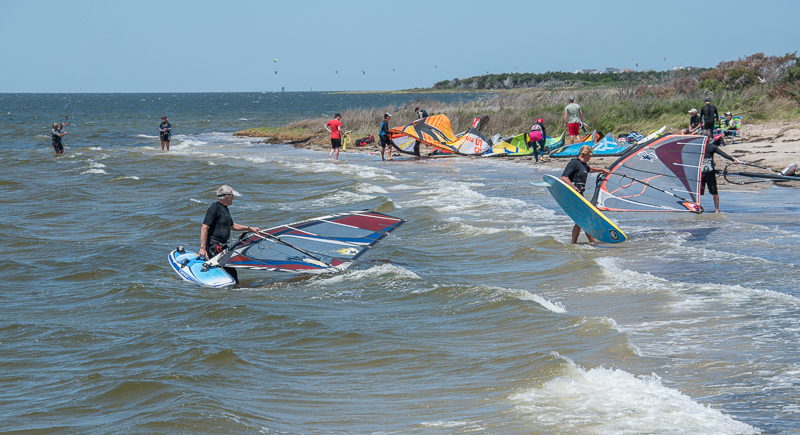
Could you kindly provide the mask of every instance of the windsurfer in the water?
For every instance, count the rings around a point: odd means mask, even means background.
[[[64,123],[53,122],[53,127],[51,131],[52,142],[52,146],[54,150],[56,155],[60,155],[64,153],[64,147],[62,141],[63,136],[67,134],[63,129]]]
[[[701,180],[700,195],[704,194],[707,185],[709,193],[712,194],[716,213],[720,213],[719,204],[719,200],[714,159],[714,153],[722,157],[737,163],[744,163],[719,149],[719,145],[724,145],[724,134],[719,134],[715,136],[709,134],[709,142],[706,146],[703,163]]]
[[[168,120],[166,116],[161,116],[161,122],[159,128],[159,134],[161,143],[161,147],[162,151],[169,151],[170,142],[171,134],[171,125]]]
[[[238,231],[246,231],[257,232],[261,230],[257,227],[253,227],[233,222],[228,207],[232,204],[234,196],[241,196],[230,185],[223,185],[217,189],[217,201],[211,204],[207,211],[201,228],[200,245],[199,255],[206,259],[208,259],[220,253],[226,248],[230,235],[231,230]],[[238,274],[235,268],[224,267],[225,271],[229,273],[238,284]]]
[[[600,172],[609,175],[611,172],[606,169],[589,167],[588,163],[592,156],[593,152],[592,146],[587,145],[580,147],[579,156],[572,159],[565,168],[560,178],[571,186],[581,194],[584,193],[587,178],[589,173],[596,172]],[[571,243],[576,244],[581,231],[581,229],[576,223],[572,230]],[[594,244],[596,241],[589,233],[585,233],[590,243]]]

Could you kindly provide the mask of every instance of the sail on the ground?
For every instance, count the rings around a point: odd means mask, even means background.
[[[417,141],[434,147],[445,152],[469,155],[477,155],[485,153],[491,147],[491,141],[482,136],[476,127],[482,118],[478,116],[466,133],[457,137],[454,133],[449,118],[442,114],[429,116],[402,127],[396,127],[389,130],[391,134],[404,135]]]
[[[415,155],[419,156],[419,141],[412,137],[401,134],[390,133],[389,137],[392,142],[393,146],[402,153],[408,154]]]
[[[229,249],[208,261],[207,265],[311,274],[342,271],[348,267],[368,249],[402,224],[404,220],[377,212],[364,210],[329,215],[267,229],[257,233],[247,233]]]
[[[800,181],[800,176],[796,176],[794,169],[785,173],[776,171],[770,168],[750,163],[731,163],[726,166],[723,171],[723,177],[728,183],[740,185],[763,182],[781,182]]]
[[[504,138],[500,141],[492,144],[491,148],[483,155],[488,157],[497,156],[516,156],[529,155],[533,153],[533,148],[528,142],[526,133],[522,133],[511,137]]]
[[[442,149],[449,149],[446,144],[456,140],[450,121],[445,115],[439,114],[417,120],[405,126],[392,128],[388,131],[393,134],[406,136],[422,143]]]
[[[627,153],[610,166],[611,175],[606,176],[597,190],[595,200],[598,209],[612,211],[703,212],[700,203],[700,189],[702,162],[707,140],[707,136],[691,135],[668,135],[638,146]]]
[[[622,155],[630,149],[634,145],[627,143],[618,143],[614,138],[612,134],[608,134],[600,140],[596,142],[591,140],[562,147],[555,150],[550,153],[550,157],[575,157],[579,155],[579,151],[584,145],[588,145],[592,147],[594,151],[593,155],[598,156],[615,156]]]
[[[563,131],[560,136],[552,137],[548,136],[545,141],[545,150],[551,150],[563,146],[565,142],[566,135],[566,131]]]

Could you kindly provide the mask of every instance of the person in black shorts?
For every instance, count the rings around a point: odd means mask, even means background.
[[[588,163],[592,156],[593,152],[592,146],[587,145],[580,147],[579,156],[572,159],[565,168],[560,178],[561,180],[570,185],[581,194],[584,194],[588,174],[592,172],[600,172],[608,175],[610,172],[606,169],[589,167]],[[581,231],[581,229],[577,224],[573,225],[571,243],[576,244]],[[590,243],[594,244],[596,241],[590,234],[585,233]]]
[[[712,104],[710,98],[705,98],[705,105],[700,109],[699,115],[702,120],[703,130],[705,130],[706,134],[713,134],[715,127],[719,120],[719,116],[717,108]]]
[[[226,248],[230,236],[231,230],[238,231],[260,232],[259,228],[236,223],[232,219],[228,207],[232,204],[234,196],[240,196],[230,185],[223,185],[217,189],[217,201],[211,204],[207,210],[205,216],[201,229],[200,246],[199,255],[206,259],[216,256]],[[238,284],[238,274],[235,268],[226,267],[223,269],[230,274]]]
[[[161,143],[161,147],[162,151],[169,151],[170,140],[171,134],[171,125],[168,121],[166,116],[161,116],[161,122],[159,128],[159,134]]]
[[[391,114],[385,112],[384,118],[380,126],[379,133],[380,144],[381,150],[381,159],[392,161],[392,142],[389,136],[389,122],[391,118]],[[388,153],[386,158],[384,158],[384,154],[388,149]]]
[[[715,136],[709,135],[709,142],[706,146],[704,157],[702,170],[700,195],[702,196],[705,192],[705,187],[708,186],[708,191],[713,197],[715,209],[715,213],[719,213],[719,199],[715,169],[714,154],[716,154],[735,163],[744,163],[719,149],[719,146],[724,144],[724,135],[720,134]]]
[[[54,122],[53,127],[51,131],[51,143],[56,155],[60,155],[64,153],[64,147],[62,141],[63,136],[67,134],[67,133],[63,131],[63,124],[59,124],[58,122]]]

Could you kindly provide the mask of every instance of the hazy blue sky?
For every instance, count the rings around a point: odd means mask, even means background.
[[[646,1],[583,0],[443,1],[210,1],[0,0],[0,92],[156,92],[281,90],[380,90],[430,86],[436,81],[491,72],[539,72],[613,66],[646,69],[665,69],[677,66],[709,66],[757,52],[777,55],[800,50],[800,0]]]

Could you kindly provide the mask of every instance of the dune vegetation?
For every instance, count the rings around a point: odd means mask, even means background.
[[[436,90],[457,90],[462,83],[483,83],[491,93],[457,105],[444,104],[434,100],[423,99],[400,106],[396,105],[364,109],[342,110],[344,128],[355,138],[377,133],[384,112],[393,113],[392,125],[403,125],[415,120],[414,106],[424,107],[430,114],[444,113],[449,117],[455,131],[464,130],[476,115],[488,116],[490,120],[483,129],[483,133],[508,135],[526,131],[536,118],[544,118],[549,133],[558,134],[563,128],[562,113],[569,96],[574,96],[581,106],[588,126],[609,133],[644,132],[666,125],[671,131],[688,127],[687,111],[692,108],[700,109],[705,97],[710,97],[721,113],[728,111],[743,115],[745,123],[792,120],[800,117],[800,62],[795,54],[769,56],[759,53],[745,58],[721,63],[714,68],[661,72],[650,72],[634,75],[623,73],[611,81],[606,72],[593,81],[591,74],[547,73],[533,76],[559,78],[551,80],[532,80],[530,74],[515,81],[508,75],[500,79],[492,75],[447,82],[458,86],[448,88],[445,82],[436,83]],[[327,118],[297,120],[284,126],[245,130],[236,134],[327,146],[327,133],[323,127]],[[482,89],[469,84],[469,90]],[[497,83],[510,84],[504,87]]]

